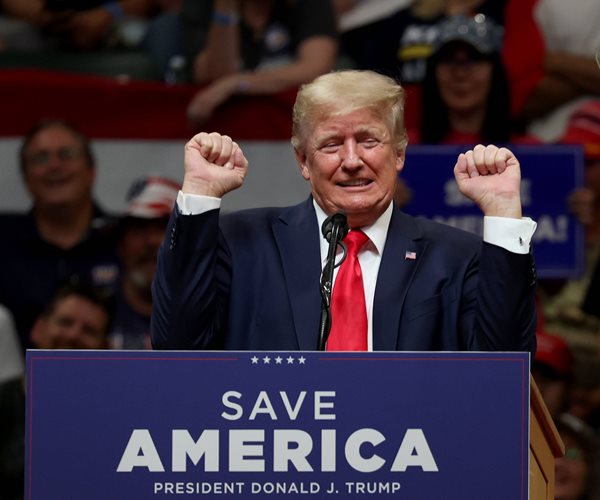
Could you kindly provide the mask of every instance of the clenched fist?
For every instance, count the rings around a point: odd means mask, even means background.
[[[182,192],[191,194],[204,195],[219,198],[242,185],[247,171],[248,162],[238,144],[229,137],[215,132],[211,133],[202,132],[194,136],[185,146],[184,161],[185,171]]]

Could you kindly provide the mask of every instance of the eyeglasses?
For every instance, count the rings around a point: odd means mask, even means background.
[[[54,151],[48,150],[42,150],[30,155],[25,158],[26,163],[35,166],[40,166],[48,164],[51,160],[53,156],[57,156],[62,161],[71,161],[79,159],[82,155],[83,151],[80,147],[72,146],[74,147],[62,147]]]

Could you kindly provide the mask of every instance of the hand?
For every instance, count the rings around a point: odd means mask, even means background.
[[[239,146],[230,137],[216,133],[207,133],[203,132],[194,136],[185,146],[184,162],[185,170],[182,192],[187,193],[210,196],[219,198],[242,185],[247,171],[248,162]]]
[[[231,75],[217,80],[197,93],[188,106],[187,111],[188,116],[191,121],[198,126],[207,122],[213,114],[216,108],[225,102],[229,97],[235,93],[238,87],[239,80],[238,75]]]
[[[512,152],[506,148],[499,148],[493,145],[477,145],[473,149],[459,155],[454,171],[455,178],[461,193],[476,203],[485,215],[502,217],[521,218],[522,214],[520,195],[520,166],[519,162]]]

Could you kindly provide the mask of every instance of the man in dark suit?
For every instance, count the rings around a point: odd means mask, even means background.
[[[243,183],[248,164],[239,146],[228,137],[215,133],[200,133],[185,145],[185,179],[160,252],[155,282],[152,327],[154,349],[190,349],[313,350],[318,346],[320,303],[319,281],[328,246],[319,229],[326,217],[340,211],[346,213],[351,231],[362,230],[369,238],[358,255],[362,274],[368,328],[366,350],[535,350],[534,273],[528,246],[536,223],[521,217],[519,162],[509,149],[480,145],[458,157],[454,170],[459,190],[478,205],[485,216],[483,241],[474,235],[404,213],[392,203],[397,176],[404,166],[406,135],[403,119],[403,91],[395,81],[372,72],[344,71],[324,75],[300,89],[294,109],[292,142],[302,176],[310,182],[312,196],[295,207],[257,209],[219,216],[220,198]]]

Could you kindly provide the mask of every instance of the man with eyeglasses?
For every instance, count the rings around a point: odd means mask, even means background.
[[[22,178],[32,200],[32,208],[27,214],[9,214],[0,216],[0,230],[7,242],[0,247],[0,302],[10,309],[14,317],[23,348],[30,347],[29,334],[36,317],[60,285],[75,278],[102,287],[113,288],[118,278],[118,270],[112,225],[109,218],[94,201],[92,194],[95,177],[95,162],[88,139],[72,125],[60,120],[45,120],[35,125],[24,137],[19,156]]]

